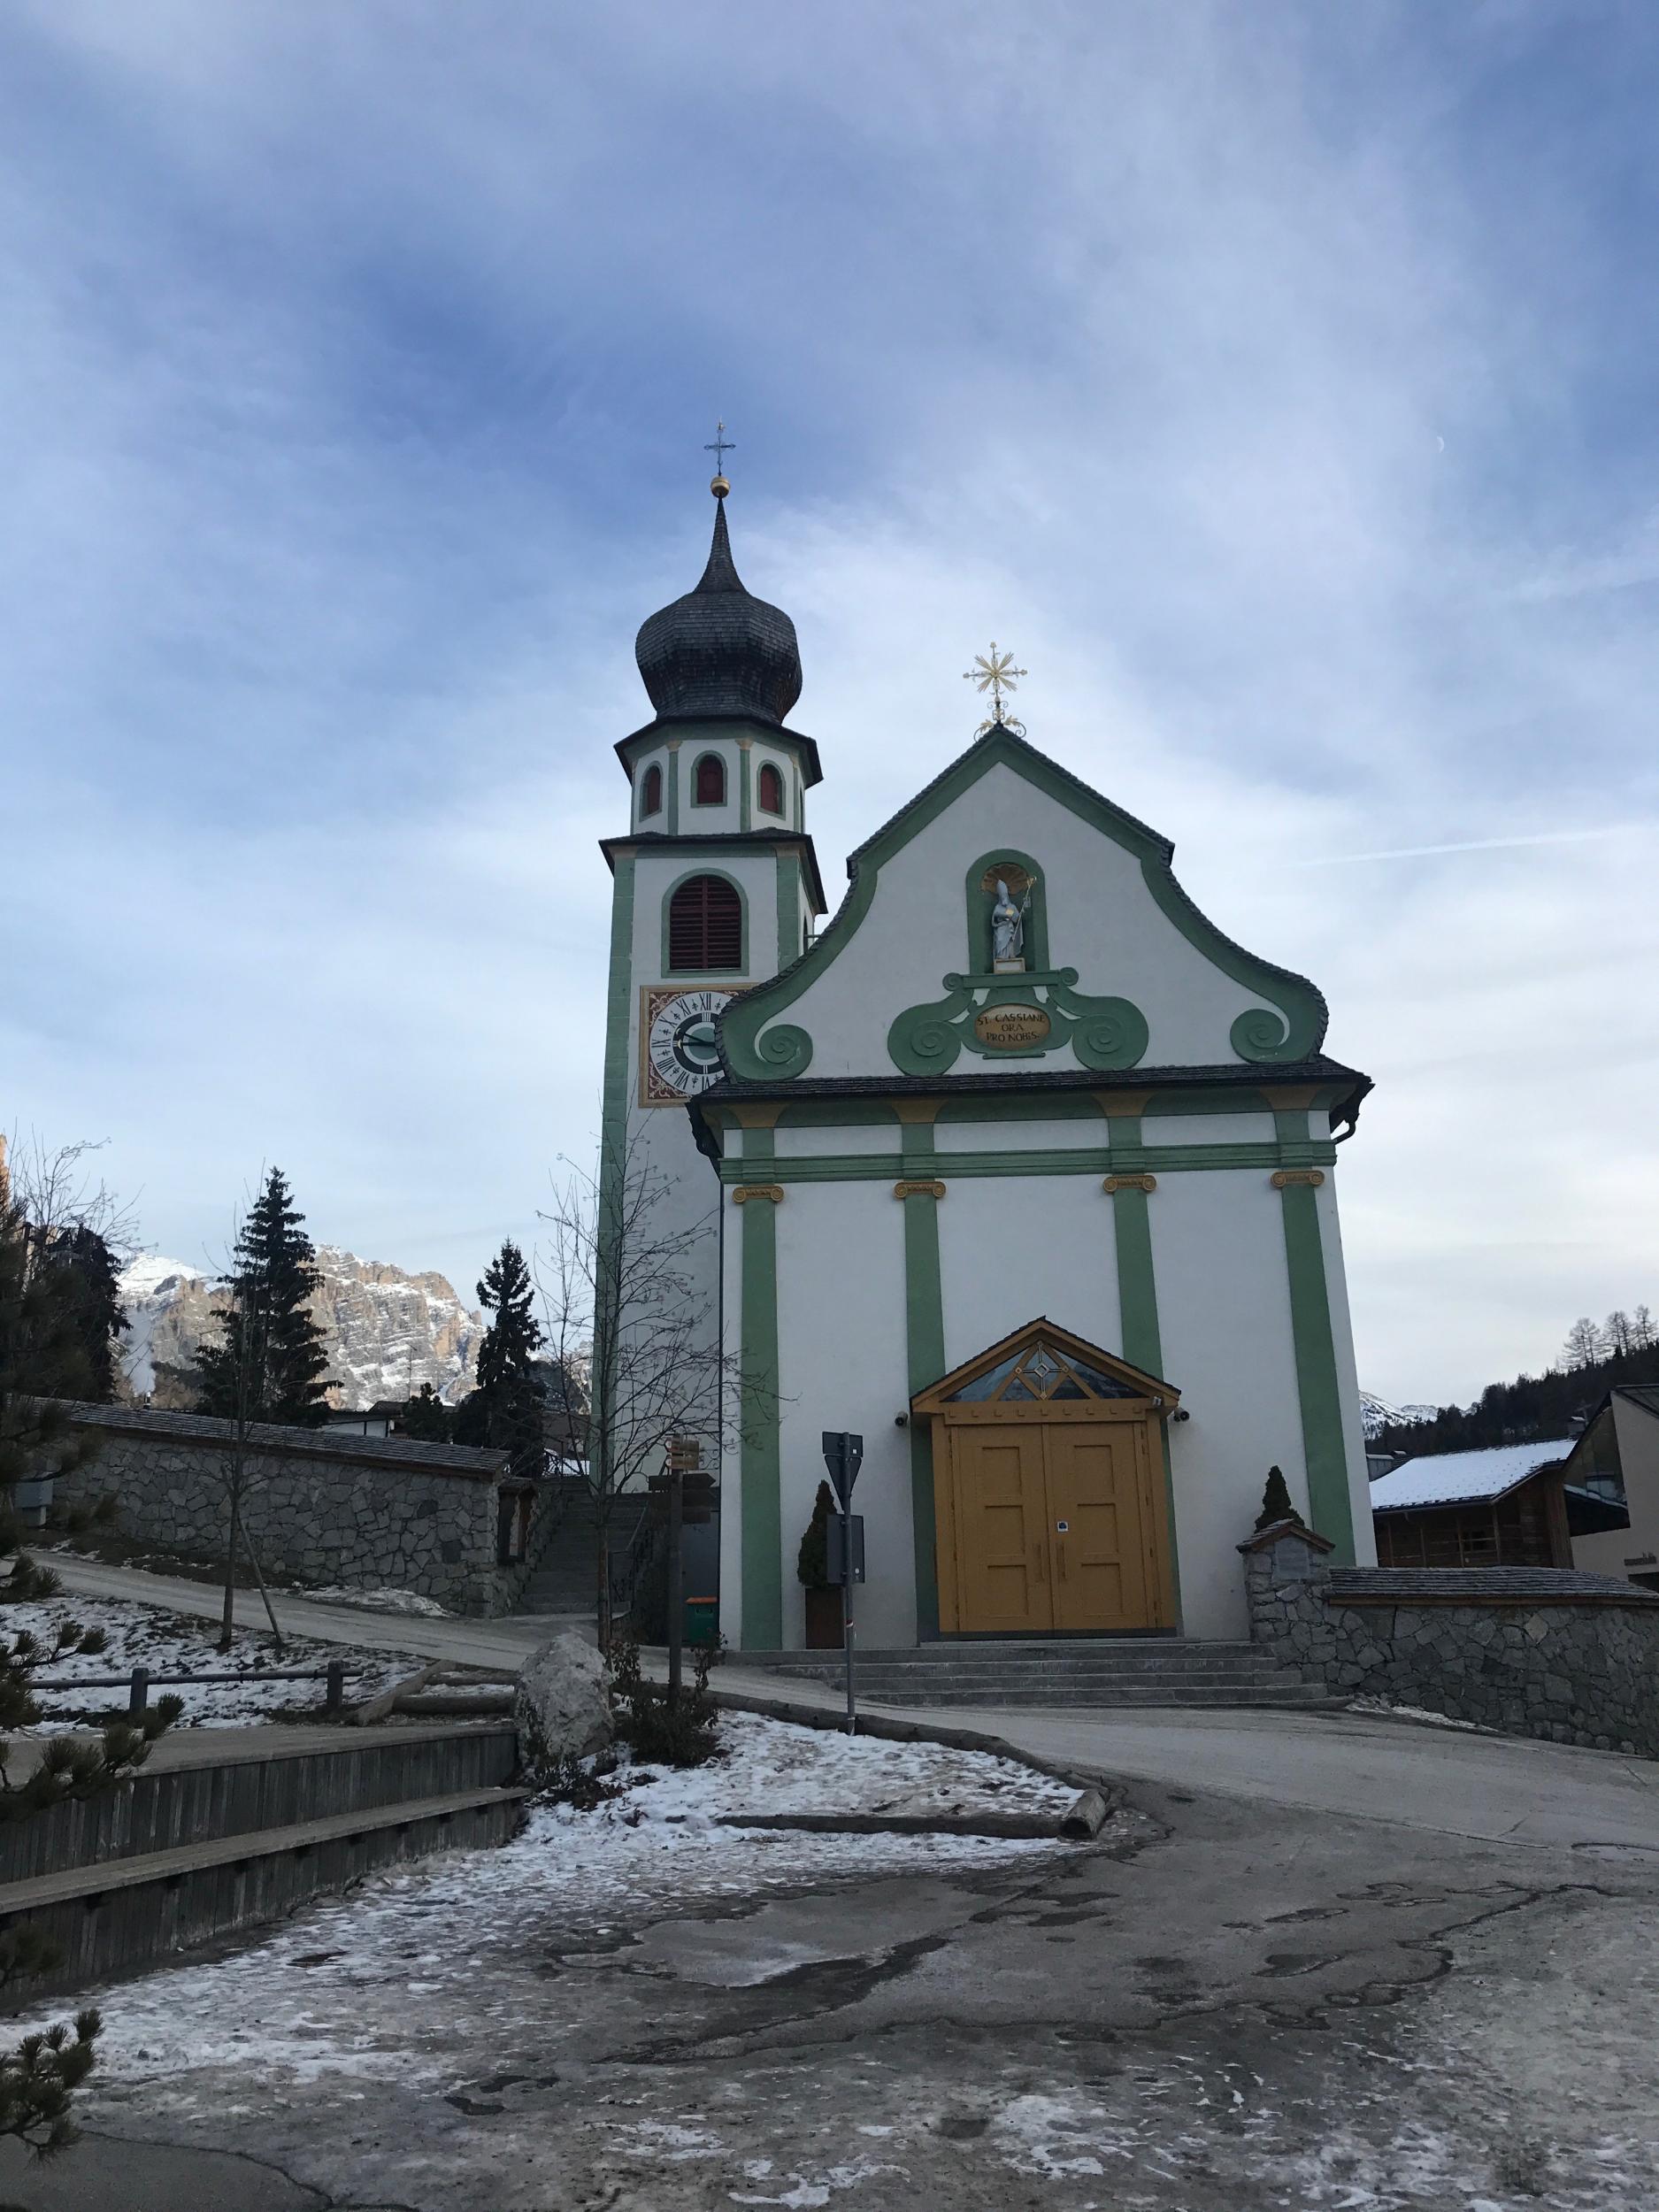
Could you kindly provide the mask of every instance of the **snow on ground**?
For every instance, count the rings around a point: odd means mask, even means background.
[[[373,1878],[344,1899],[310,1908],[258,1945],[221,1961],[162,1970],[85,2000],[104,2008],[98,2078],[104,2098],[178,2113],[219,2104],[234,2082],[264,2084],[253,2100],[330,2077],[442,2082],[482,2051],[534,2046],[538,2014],[570,2011],[543,1962],[561,1950],[604,1951],[632,1924],[753,1909],[769,1897],[867,1880],[1057,1861],[1078,1847],[1056,1842],[915,1834],[838,1835],[716,1826],[720,1813],[782,1809],[860,1810],[904,1802],[1056,1810],[1072,1795],[1059,1785],[981,1754],[844,1737],[731,1714],[720,1722],[726,1756],[692,1770],[622,1767],[619,1793],[589,1813],[549,1803],[534,1807],[520,1837],[503,1847],[428,1861],[411,1871]],[[748,1987],[797,1970],[800,1953],[762,1946],[738,1976]]]
[[[65,1594],[52,1600],[0,1605],[0,1636],[27,1629],[50,1645],[58,1623],[67,1620],[105,1631],[106,1647],[101,1653],[58,1657],[38,1670],[43,1682],[76,1682],[105,1676],[127,1676],[136,1664],[150,1669],[151,1703],[165,1694],[182,1697],[186,1709],[176,1725],[243,1726],[265,1722],[280,1712],[303,1712],[321,1706],[326,1688],[320,1671],[336,1657],[345,1663],[345,1698],[354,1704],[388,1687],[428,1663],[417,1655],[345,1647],[285,1634],[280,1659],[268,1632],[238,1628],[231,1653],[218,1651],[216,1625],[135,1601]],[[127,1709],[125,1689],[111,1687],[74,1694],[42,1688],[38,1700],[46,1717],[35,1728],[14,1732],[19,1737],[56,1733]],[[195,1688],[161,1678],[233,1671],[243,1679]],[[316,1680],[277,1681],[260,1678],[266,1670],[315,1667]]]
[[[280,1593],[312,1601],[421,1617],[454,1617],[450,1609],[434,1599],[409,1590],[393,1586],[359,1588],[349,1586],[311,1586],[300,1585],[283,1585]]]
[[[664,1775],[651,1792],[651,1817],[696,1822],[742,1812],[767,1814],[812,1813],[942,1816],[987,1812],[1059,1816],[1076,1800],[1076,1788],[986,1752],[955,1749],[933,1742],[902,1743],[807,1728],[764,1717],[733,1714],[722,1722],[729,1755],[700,1769]]]

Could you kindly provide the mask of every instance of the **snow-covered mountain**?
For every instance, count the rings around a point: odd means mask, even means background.
[[[466,1308],[445,1277],[431,1271],[412,1275],[390,1263],[364,1261],[339,1248],[322,1246],[316,1254],[321,1280],[311,1307],[329,1353],[328,1379],[334,1402],[343,1408],[365,1407],[382,1398],[405,1399],[426,1382],[451,1403],[472,1389],[484,1323],[479,1310]],[[123,1344],[123,1363],[130,1392],[159,1406],[188,1408],[194,1402],[193,1370],[199,1344],[218,1333],[211,1315],[218,1293],[201,1270],[165,1257],[147,1256],[131,1263],[120,1278],[122,1299],[131,1326]]]
[[[1413,1402],[1394,1406],[1362,1389],[1359,1394],[1363,1432],[1368,1441],[1374,1439],[1388,1425],[1411,1423],[1432,1418],[1438,1410],[1434,1405]]]

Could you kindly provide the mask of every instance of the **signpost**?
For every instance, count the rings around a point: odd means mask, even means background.
[[[854,1583],[864,1580],[863,1517],[851,1514],[851,1499],[863,1456],[863,1436],[847,1432],[823,1432],[822,1448],[829,1479],[839,1506],[839,1520],[830,1530],[829,1568],[832,1582],[839,1581],[843,1592],[843,1619],[848,1734],[856,1734]]]
[[[700,1445],[694,1440],[677,1437],[669,1440],[664,1470],[648,1479],[652,1512],[667,1525],[667,1598],[668,1690],[670,1705],[677,1703],[681,1691],[684,1617],[682,1533],[685,1523],[705,1523],[712,1519],[714,1477],[700,1468]]]

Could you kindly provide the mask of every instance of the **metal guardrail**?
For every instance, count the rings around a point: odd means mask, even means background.
[[[227,1671],[184,1675],[153,1674],[144,1666],[135,1666],[126,1675],[66,1678],[35,1678],[29,1686],[34,1692],[67,1693],[102,1688],[127,1688],[129,1717],[141,1717],[147,1709],[150,1689],[157,1687],[260,1683],[274,1681],[323,1680],[326,1685],[324,1710],[333,1714],[343,1709],[345,1663],[334,1660],[323,1668],[295,1669],[262,1669],[253,1672]]]

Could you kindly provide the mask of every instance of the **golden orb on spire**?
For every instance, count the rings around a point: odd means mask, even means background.
[[[711,480],[710,488],[712,495],[718,500],[723,500],[728,494],[731,488],[728,480],[723,473],[717,473]]]

